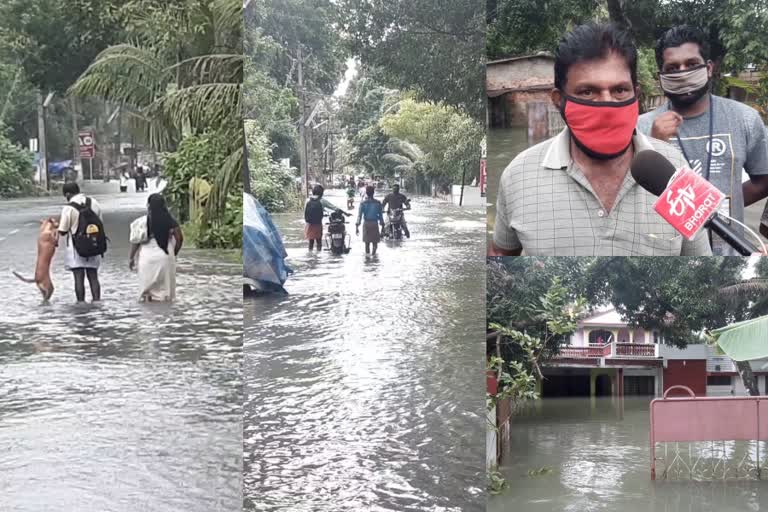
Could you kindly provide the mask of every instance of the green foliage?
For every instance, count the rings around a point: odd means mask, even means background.
[[[270,77],[278,83],[295,90],[298,80],[297,68],[294,60],[297,56],[297,51],[300,46],[306,59],[303,72],[305,86],[308,91],[328,94],[332,93],[344,72],[347,53],[343,47],[339,32],[336,28],[340,9],[330,0],[267,0],[261,9],[248,9],[245,18],[248,32],[261,30],[264,36],[275,43],[265,69]]]
[[[449,183],[457,183],[461,180],[462,172],[466,172],[466,181],[471,181],[473,177],[479,177],[480,146],[484,131],[480,124],[456,108],[439,104],[418,102],[411,99],[405,99],[400,102],[398,110],[382,117],[379,122],[382,132],[388,136],[414,144],[425,154],[421,157],[424,165],[415,168],[422,171],[425,176],[432,178],[443,179]]]
[[[492,495],[497,495],[501,493],[508,488],[508,484],[501,473],[499,471],[497,466],[493,466],[487,470],[487,488],[488,492]]]
[[[490,60],[511,56],[521,56],[542,51],[553,52],[562,36],[575,26],[588,21],[594,17],[599,2],[595,0],[564,0],[543,2],[536,0],[499,0],[489,2],[489,21],[486,42],[486,52]]]
[[[187,207],[179,201],[188,194],[189,177],[196,176],[206,179],[212,186],[207,203],[204,229],[220,227],[234,195],[238,195],[241,185],[243,149],[241,92],[243,77],[242,6],[239,0],[178,0],[169,5],[158,0],[137,0],[124,7],[133,14],[128,31],[136,40],[111,46],[100,53],[70,89],[71,93],[81,96],[93,96],[121,105],[129,114],[133,133],[155,150],[166,151],[179,148],[178,154],[171,158],[169,181],[171,199],[183,219],[188,215]],[[156,32],[163,26],[169,34],[160,35]],[[240,222],[232,231],[240,232]],[[208,148],[202,147],[207,143],[213,144]]]
[[[422,101],[440,102],[458,107],[480,122],[485,118],[484,63],[478,57],[482,55],[485,39],[485,10],[482,3],[475,0],[447,0],[439,3],[429,0],[338,0],[339,27],[347,37],[347,44],[353,54],[359,56],[364,66],[378,68],[377,79],[389,88],[415,91]]]
[[[249,151],[249,162],[252,193],[269,212],[280,212],[300,208],[302,202],[299,191],[295,183],[295,176],[272,160],[271,152],[266,135],[256,122],[246,121],[246,135]]]
[[[44,91],[64,92],[88,66],[99,52],[114,42],[121,33],[122,21],[120,10],[122,2],[106,0],[73,0],[64,2],[55,0],[7,0],[0,4],[0,25],[15,58],[24,68],[27,78],[37,87]]]
[[[743,296],[729,302],[719,295],[719,288],[741,281],[741,276],[746,264],[746,259],[714,257],[710,258],[601,258],[592,270],[595,279],[609,290],[609,300],[620,314],[629,320],[631,324],[651,330],[657,330],[668,344],[683,347],[696,338],[694,333],[728,324],[749,317],[751,296]]]
[[[215,181],[220,170],[226,163],[230,143],[227,139],[228,134],[217,132],[189,136],[182,141],[176,152],[166,155],[165,166],[165,173],[168,183],[164,193],[180,222],[187,222],[190,218],[189,206],[190,192],[189,186],[191,178],[200,178],[209,182]],[[221,216],[212,217],[205,215],[202,220],[202,225],[196,225],[198,245],[202,247],[236,247],[241,243],[242,229],[242,189],[237,186],[233,186]]]
[[[32,180],[33,174],[33,159],[31,154],[26,150],[14,145],[4,136],[0,135],[0,198],[6,198],[22,196],[31,193],[34,189],[34,185]]]

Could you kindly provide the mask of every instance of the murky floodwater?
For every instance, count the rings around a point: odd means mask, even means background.
[[[352,252],[343,256],[309,254],[303,237],[303,217],[296,214],[274,216],[285,240],[295,274],[285,283],[289,296],[247,300],[245,307],[245,484],[246,510],[337,511],[483,511],[485,505],[483,340],[478,338],[485,325],[483,209],[463,209],[426,198],[416,198],[406,216],[413,237],[398,244],[384,243],[376,258],[366,259],[360,239],[353,237]],[[345,199],[335,190],[328,198],[342,206]]]
[[[58,215],[62,204],[59,198],[0,202],[0,419],[0,511],[72,511],[237,511],[241,505],[242,421],[240,368],[242,353],[242,305],[240,291],[241,265],[233,258],[223,262],[221,254],[187,249],[180,254],[176,305],[138,304],[136,276],[128,271],[128,222],[139,216],[148,195],[95,195],[105,209],[106,229],[113,243],[100,271],[103,303],[76,306],[71,275],[63,270],[63,255],[57,254],[52,267],[56,290],[50,305],[42,305],[35,285],[20,282],[10,274],[9,267],[31,276],[34,264],[38,220],[46,215]]]
[[[495,205],[497,197],[499,182],[502,173],[508,164],[522,151],[528,147],[527,138],[527,127],[515,127],[504,129],[488,129],[487,134],[487,198],[489,205],[487,209],[487,228],[488,234],[487,243],[491,243],[495,217]]]
[[[512,423],[510,447],[501,470],[510,486],[502,495],[489,498],[488,511],[554,512],[559,511],[685,512],[714,511],[723,512],[757,510],[768,505],[768,481],[693,481],[679,478],[673,481],[650,481],[649,412],[650,398],[625,398],[623,403],[606,398],[597,399],[593,407],[588,398],[542,399],[539,411],[530,410],[515,417]],[[745,447],[735,443],[724,443],[733,463],[742,459]],[[528,476],[529,470],[552,469],[540,476]]]

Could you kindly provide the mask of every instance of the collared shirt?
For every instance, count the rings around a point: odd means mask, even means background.
[[[712,255],[705,229],[700,231],[693,241],[686,240],[652,208],[657,198],[636,183],[628,171],[610,213],[605,210],[584,174],[570,156],[570,133],[567,128],[557,136],[534,146],[519,154],[506,168],[501,178],[497,201],[494,234],[494,242],[499,248],[514,251],[522,249],[527,256],[655,256]],[[681,153],[667,143],[637,133],[633,138],[635,152],[647,149],[655,150],[671,161],[676,169],[685,165]]]
[[[75,233],[77,229],[79,220],[79,211],[68,204],[62,208],[59,224],[58,231],[62,233],[67,232],[71,234]],[[103,220],[101,206],[95,199],[91,198],[91,208],[98,217]],[[75,203],[81,205],[85,205],[86,197],[83,193],[73,196],[68,203]]]

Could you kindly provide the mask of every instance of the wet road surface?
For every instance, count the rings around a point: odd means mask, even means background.
[[[347,227],[352,234],[352,252],[343,256],[309,253],[303,238],[303,216],[295,213],[273,216],[283,236],[295,274],[286,282],[287,296],[246,300],[244,381],[246,390],[244,476],[246,510],[335,511],[445,511],[482,512],[485,507],[484,339],[478,337],[485,327],[484,208],[463,209],[440,201],[416,197],[406,216],[412,239],[381,244],[378,256],[366,258],[360,238],[354,237],[354,217]],[[330,191],[327,198],[343,207],[346,201],[341,191]]]
[[[0,296],[3,300],[0,327],[0,510],[18,512],[73,511],[138,511],[237,511],[241,505],[242,423],[240,366],[242,351],[242,306],[239,283],[242,266],[233,258],[222,259],[221,253],[182,249],[178,269],[176,305],[138,304],[137,277],[128,271],[128,223],[142,214],[147,194],[111,194],[118,184],[98,185],[93,195],[105,210],[105,229],[113,242],[100,270],[103,303],[75,305],[72,277],[63,268],[63,254],[57,253],[52,266],[56,290],[50,304],[43,305],[35,285],[21,282],[10,274],[11,267],[25,275],[33,275],[39,219],[60,214],[63,197],[0,202]]]

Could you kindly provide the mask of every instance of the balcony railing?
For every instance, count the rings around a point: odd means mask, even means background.
[[[614,357],[632,357],[653,358],[658,356],[658,345],[654,344],[617,343],[615,343],[615,348]]]
[[[611,354],[611,346],[610,342],[605,344],[591,344],[587,346],[578,347],[570,346],[561,347],[558,358],[579,359],[596,358],[607,357]]]
[[[584,359],[607,358],[641,358],[650,359],[659,357],[659,345],[655,344],[623,343],[610,342],[605,344],[591,344],[587,346],[565,346],[560,348],[558,358],[567,359]]]

